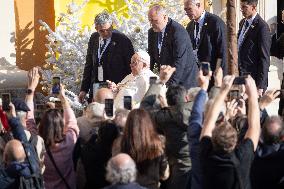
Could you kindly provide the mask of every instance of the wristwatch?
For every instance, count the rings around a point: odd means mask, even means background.
[[[32,94],[33,92],[33,90],[31,89],[27,89],[26,92],[26,94]]]

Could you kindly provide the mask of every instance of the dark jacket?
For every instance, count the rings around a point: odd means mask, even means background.
[[[207,92],[201,89],[195,98],[192,109],[191,115],[189,119],[188,136],[190,152],[190,155],[192,163],[192,168],[191,175],[192,173],[191,188],[194,189],[202,189],[202,177],[200,161],[200,144],[199,140],[202,128],[203,122],[203,113],[205,109],[205,105],[207,96]]]
[[[19,189],[20,181],[20,177],[30,178],[31,177],[31,173],[29,168],[29,164],[27,163],[23,163],[13,162],[5,168],[3,167],[0,168],[0,188],[3,189]]]
[[[281,143],[268,145],[263,143],[259,143],[256,153],[252,168],[251,174],[252,186],[255,189],[262,189],[269,188],[278,189],[283,188],[284,184],[283,180],[282,182],[282,186],[279,181],[284,179],[284,142]]]
[[[152,28],[148,31],[148,51],[151,58],[151,70],[153,70],[155,65],[159,70],[161,65],[169,65],[176,68],[175,72],[167,83],[168,85],[177,84],[184,86],[187,89],[197,86],[197,81],[196,81],[198,69],[194,55],[191,42],[187,32],[182,25],[169,18],[169,20],[165,29],[162,47],[160,57],[158,51],[158,33],[154,32]]]
[[[131,58],[134,53],[134,50],[131,41],[125,35],[121,33],[116,30],[114,30],[112,34],[111,41],[107,47],[105,51],[101,60],[104,72],[103,74],[104,80],[108,80],[112,81],[116,83],[120,82],[123,78],[131,72],[130,68],[130,64]],[[88,45],[86,60],[81,87],[81,91],[89,92],[89,89],[92,94],[92,85],[94,82],[98,82],[98,65],[99,67],[98,58],[99,38],[99,34],[96,32],[91,35]]]
[[[38,157],[35,149],[33,145],[29,143],[26,137],[23,127],[20,122],[19,118],[10,118],[9,122],[14,138],[22,142],[24,148],[27,155],[26,162],[13,162],[8,165],[4,169],[4,167],[0,168],[0,189],[19,189],[22,184],[22,188],[27,188],[31,189],[35,188],[39,189],[43,188],[43,182],[41,173],[39,165]]]
[[[238,56],[239,64],[239,71],[242,76],[245,72],[249,72],[255,81],[257,88],[262,89],[266,89],[268,85],[268,74],[270,63],[270,55],[271,39],[269,27],[267,23],[257,14],[250,27],[246,33],[244,37],[243,41],[239,49],[239,58]],[[242,19],[239,25],[239,29],[238,36],[239,37],[242,29],[246,19]]]
[[[150,87],[141,103],[140,108],[150,111],[153,120],[156,126],[158,131],[165,136],[166,140],[166,155],[168,159],[170,170],[170,175],[168,188],[172,188],[175,187],[181,189],[186,187],[188,181],[189,173],[191,169],[191,160],[189,155],[190,153],[187,135],[188,120],[190,116],[192,102],[181,104],[183,105],[169,107],[161,109],[157,103],[157,98],[160,92],[161,86],[160,84],[154,84],[150,86]]]
[[[222,59],[221,66],[223,70],[223,74],[226,75],[227,71],[227,35],[226,26],[224,22],[221,18],[216,15],[206,12],[205,14],[204,23],[202,29],[200,33],[200,39],[198,49],[198,58],[200,62],[210,62],[210,64],[211,70],[215,71],[216,67],[217,59],[220,58]],[[187,30],[190,36],[192,43],[194,42],[194,21],[192,20],[187,26],[186,30]]]

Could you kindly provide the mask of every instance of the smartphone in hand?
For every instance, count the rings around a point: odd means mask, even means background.
[[[105,99],[105,111],[107,116],[109,117],[113,117],[114,112],[113,111],[113,106],[114,100],[112,99]]]
[[[9,93],[3,93],[1,94],[2,102],[2,109],[5,111],[9,111],[10,110],[10,106],[9,105],[11,101],[11,94]]]
[[[53,77],[52,80],[52,94],[59,94],[60,90],[61,78],[57,76],[55,77]]]
[[[208,62],[201,62],[201,69],[203,73],[204,76],[207,76],[211,70],[210,65],[210,63]]]
[[[150,77],[149,80],[150,85],[155,84],[157,80],[157,77]]]
[[[124,96],[124,109],[131,110],[132,108],[132,97],[130,96]]]
[[[238,76],[240,77],[235,77],[234,82],[233,80],[233,85],[244,85],[245,83],[245,79],[248,77],[246,76]]]

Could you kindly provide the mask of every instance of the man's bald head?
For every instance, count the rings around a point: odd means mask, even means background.
[[[93,102],[97,102],[103,104],[105,104],[105,99],[112,99],[114,98],[113,93],[110,89],[106,88],[103,88],[99,89],[96,93],[94,97]]]
[[[22,143],[20,141],[13,139],[14,140],[10,140],[6,145],[4,151],[4,159],[5,163],[9,164],[9,163],[14,161],[18,162],[22,162],[25,161],[26,156]]]
[[[106,176],[107,180],[113,184],[127,184],[135,181],[136,177],[136,167],[135,163],[131,157],[127,154],[121,153],[115,156],[110,159],[107,165],[107,174]]]

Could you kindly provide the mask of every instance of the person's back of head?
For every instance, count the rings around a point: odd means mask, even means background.
[[[283,122],[281,118],[277,116],[270,116],[272,117],[268,117],[265,122],[262,129],[262,133],[263,141],[264,143],[269,145],[273,144],[277,144],[277,143],[281,142],[284,136],[284,129]]]
[[[163,154],[163,149],[164,145],[161,139],[157,133],[155,129],[151,118],[149,114],[146,110],[140,109],[134,109],[129,113],[124,130],[121,141],[121,152],[129,154],[134,160],[137,163],[141,162],[145,160],[151,160]]]
[[[215,127],[212,133],[212,140],[214,151],[224,153],[228,153],[232,152],[235,148],[237,143],[237,131],[233,128],[229,122],[223,122]]]
[[[117,126],[122,129],[125,127],[126,122],[128,115],[130,111],[125,109],[117,109],[115,113],[115,117],[114,121]]]
[[[136,167],[135,163],[129,155],[121,153],[113,157],[108,161],[107,168],[106,167],[107,171],[106,178],[110,183],[115,184],[127,184],[135,181],[136,179]]]
[[[65,137],[64,132],[64,125],[63,118],[61,114],[60,110],[56,109],[48,109],[44,114],[41,120],[39,127],[39,134],[43,139],[46,145],[46,146],[50,147],[56,145],[54,144],[59,143],[63,141]]]
[[[110,89],[106,88],[100,88],[96,93],[94,97],[93,102],[97,102],[103,104],[105,104],[105,99],[112,99],[114,98],[113,93]]]
[[[25,151],[21,142],[17,140],[13,139],[14,140],[10,140],[6,145],[4,151],[4,161],[6,164],[10,164],[12,162],[24,162],[26,157]]]
[[[167,102],[169,106],[174,106],[184,104],[182,103],[186,102],[186,95],[187,91],[186,90],[183,86],[177,85],[171,85],[170,87],[169,85],[168,91],[167,89],[166,96]]]

